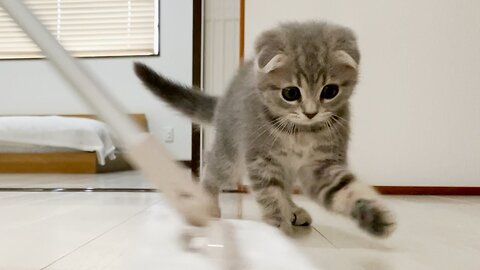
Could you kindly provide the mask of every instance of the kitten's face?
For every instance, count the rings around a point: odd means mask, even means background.
[[[265,32],[257,39],[255,49],[256,85],[261,97],[261,100],[275,119],[281,119],[297,125],[309,126],[323,124],[345,105],[349,98],[357,81],[357,72],[360,56],[353,31],[341,26],[323,23],[312,22],[303,24],[293,23],[282,25],[275,29]]]
[[[277,65],[273,70],[259,70],[257,75],[257,86],[260,91],[263,102],[274,116],[298,125],[314,125],[322,123],[326,121],[336,113],[348,100],[357,81],[357,65],[353,59],[344,51],[336,51],[331,53],[324,59],[307,59],[305,56],[299,57],[292,61],[292,56],[283,55],[277,58]]]

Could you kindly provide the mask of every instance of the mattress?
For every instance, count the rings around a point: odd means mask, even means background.
[[[73,152],[77,151],[96,152],[98,163],[104,165],[107,157],[113,159],[115,150],[114,139],[108,127],[103,123],[99,121],[91,119],[71,117],[53,116],[4,116],[0,118],[0,153],[40,153],[63,152]]]

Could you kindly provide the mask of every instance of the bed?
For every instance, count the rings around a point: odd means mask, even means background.
[[[59,130],[54,126],[47,124],[49,132],[42,131],[44,134],[37,136],[28,136],[28,133],[35,134],[36,125],[19,125],[21,131],[16,131],[11,134],[4,131],[0,134],[0,173],[97,173],[118,171],[131,169],[131,167],[125,159],[119,150],[114,147],[113,139],[108,138],[108,132],[96,121],[91,121],[92,125],[90,129],[94,129],[102,141],[99,145],[90,143],[79,144],[78,150],[72,147],[65,147],[65,143],[71,143],[72,140],[62,140],[68,136],[59,135],[59,131],[67,135],[73,133],[87,136],[91,133],[85,132],[78,128],[79,125]],[[69,118],[73,118],[70,122],[90,122],[81,120],[96,119],[96,115],[82,114],[62,115],[57,119],[53,116],[42,115],[41,119],[57,120],[64,121]],[[146,118],[144,114],[130,114],[131,117],[143,130],[148,131],[148,126]],[[53,137],[47,146],[40,144],[32,143],[32,140],[40,138],[42,142],[48,141],[49,137]],[[9,118],[16,117],[16,122],[27,121],[24,116],[8,116]],[[8,121],[0,127],[0,131],[11,123]],[[22,140],[22,136],[29,139],[28,141]],[[99,148],[100,144],[104,146],[104,150]],[[110,159],[113,155],[116,159]],[[52,146],[52,142],[57,143]],[[91,137],[88,139],[95,139]]]

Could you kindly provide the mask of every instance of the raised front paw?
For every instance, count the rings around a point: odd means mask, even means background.
[[[305,209],[298,207],[297,207],[293,209],[291,220],[291,224],[295,226],[308,226],[312,223],[312,219],[310,215]]]
[[[221,216],[221,210],[219,206],[217,205],[212,205],[209,210],[210,212],[211,217],[216,218],[220,218]]]
[[[353,218],[357,220],[360,227],[368,232],[373,235],[379,237],[387,237],[395,230],[396,224],[395,219],[393,214],[383,206],[380,202],[372,200],[360,199],[356,201],[356,202],[351,214]]]
[[[291,223],[287,222],[288,221],[278,216],[274,216],[268,217],[264,216],[263,218],[264,222],[265,222],[268,224],[278,228],[283,232],[288,235],[292,235],[293,233],[293,227]]]

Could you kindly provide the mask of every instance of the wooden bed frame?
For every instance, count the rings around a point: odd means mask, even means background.
[[[0,153],[0,173],[98,173],[118,171],[131,169],[131,167],[120,153],[115,160],[111,161],[107,159],[105,166],[98,165],[97,160],[96,153],[92,152],[55,152],[53,153]],[[130,114],[131,118],[140,125],[143,130],[148,131],[148,124],[145,114]],[[86,114],[72,114],[68,115],[62,115],[68,117],[76,117],[94,119],[98,118],[94,115]]]

